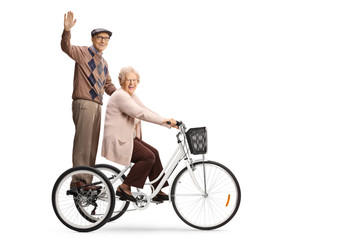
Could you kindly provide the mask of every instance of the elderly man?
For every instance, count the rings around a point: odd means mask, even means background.
[[[101,120],[101,106],[103,103],[103,97],[104,91],[110,96],[116,89],[112,82],[110,77],[107,63],[102,55],[107,46],[112,33],[105,29],[94,29],[91,33],[92,46],[86,47],[73,46],[70,42],[71,35],[70,30],[76,23],[76,19],[74,20],[72,12],[68,12],[64,17],[64,30],[62,35],[61,46],[62,50],[71,58],[75,61],[75,68],[72,97],[73,101],[72,105],[73,119],[75,126],[75,134],[73,146],[73,166],[94,166],[97,152]],[[76,187],[80,187],[92,181],[91,176],[84,176],[78,175],[72,182]]]

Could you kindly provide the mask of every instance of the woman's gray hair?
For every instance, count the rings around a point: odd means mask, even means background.
[[[124,67],[121,69],[118,77],[120,85],[122,85],[126,79],[126,74],[129,73],[135,73],[137,77],[138,81],[139,84],[140,80],[140,76],[139,73],[132,67],[130,66],[128,67]]]

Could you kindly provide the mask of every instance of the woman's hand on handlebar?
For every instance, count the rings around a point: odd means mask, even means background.
[[[171,118],[172,119],[165,119],[163,123],[165,123],[169,125],[174,128],[179,129],[179,127],[177,125],[177,121]]]

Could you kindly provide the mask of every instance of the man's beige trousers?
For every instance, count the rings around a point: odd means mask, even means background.
[[[75,133],[73,145],[73,167],[80,166],[89,166],[94,167],[97,153],[99,137],[101,121],[101,105],[97,103],[87,100],[78,99],[73,101],[72,105],[73,119],[75,126]],[[73,179],[74,182],[81,180],[87,183],[91,183],[92,177],[88,175],[76,175]]]

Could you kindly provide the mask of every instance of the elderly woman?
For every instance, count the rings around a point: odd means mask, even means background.
[[[104,132],[102,148],[102,155],[107,159],[122,165],[128,166],[131,162],[135,163],[131,169],[125,180],[117,189],[116,194],[123,200],[136,201],[131,192],[131,186],[139,188],[143,188],[147,178],[151,181],[156,179],[163,169],[158,152],[155,148],[142,141],[141,128],[141,120],[169,127],[176,127],[176,121],[173,119],[167,119],[155,113],[146,107],[134,93],[140,81],[140,77],[137,71],[131,67],[121,69],[119,76],[121,88],[115,91],[111,96],[108,102],[106,111]],[[169,200],[168,195],[160,191],[153,200]],[[152,185],[156,188],[160,180]],[[171,126],[166,123],[171,121]],[[168,182],[164,186],[168,186]]]

